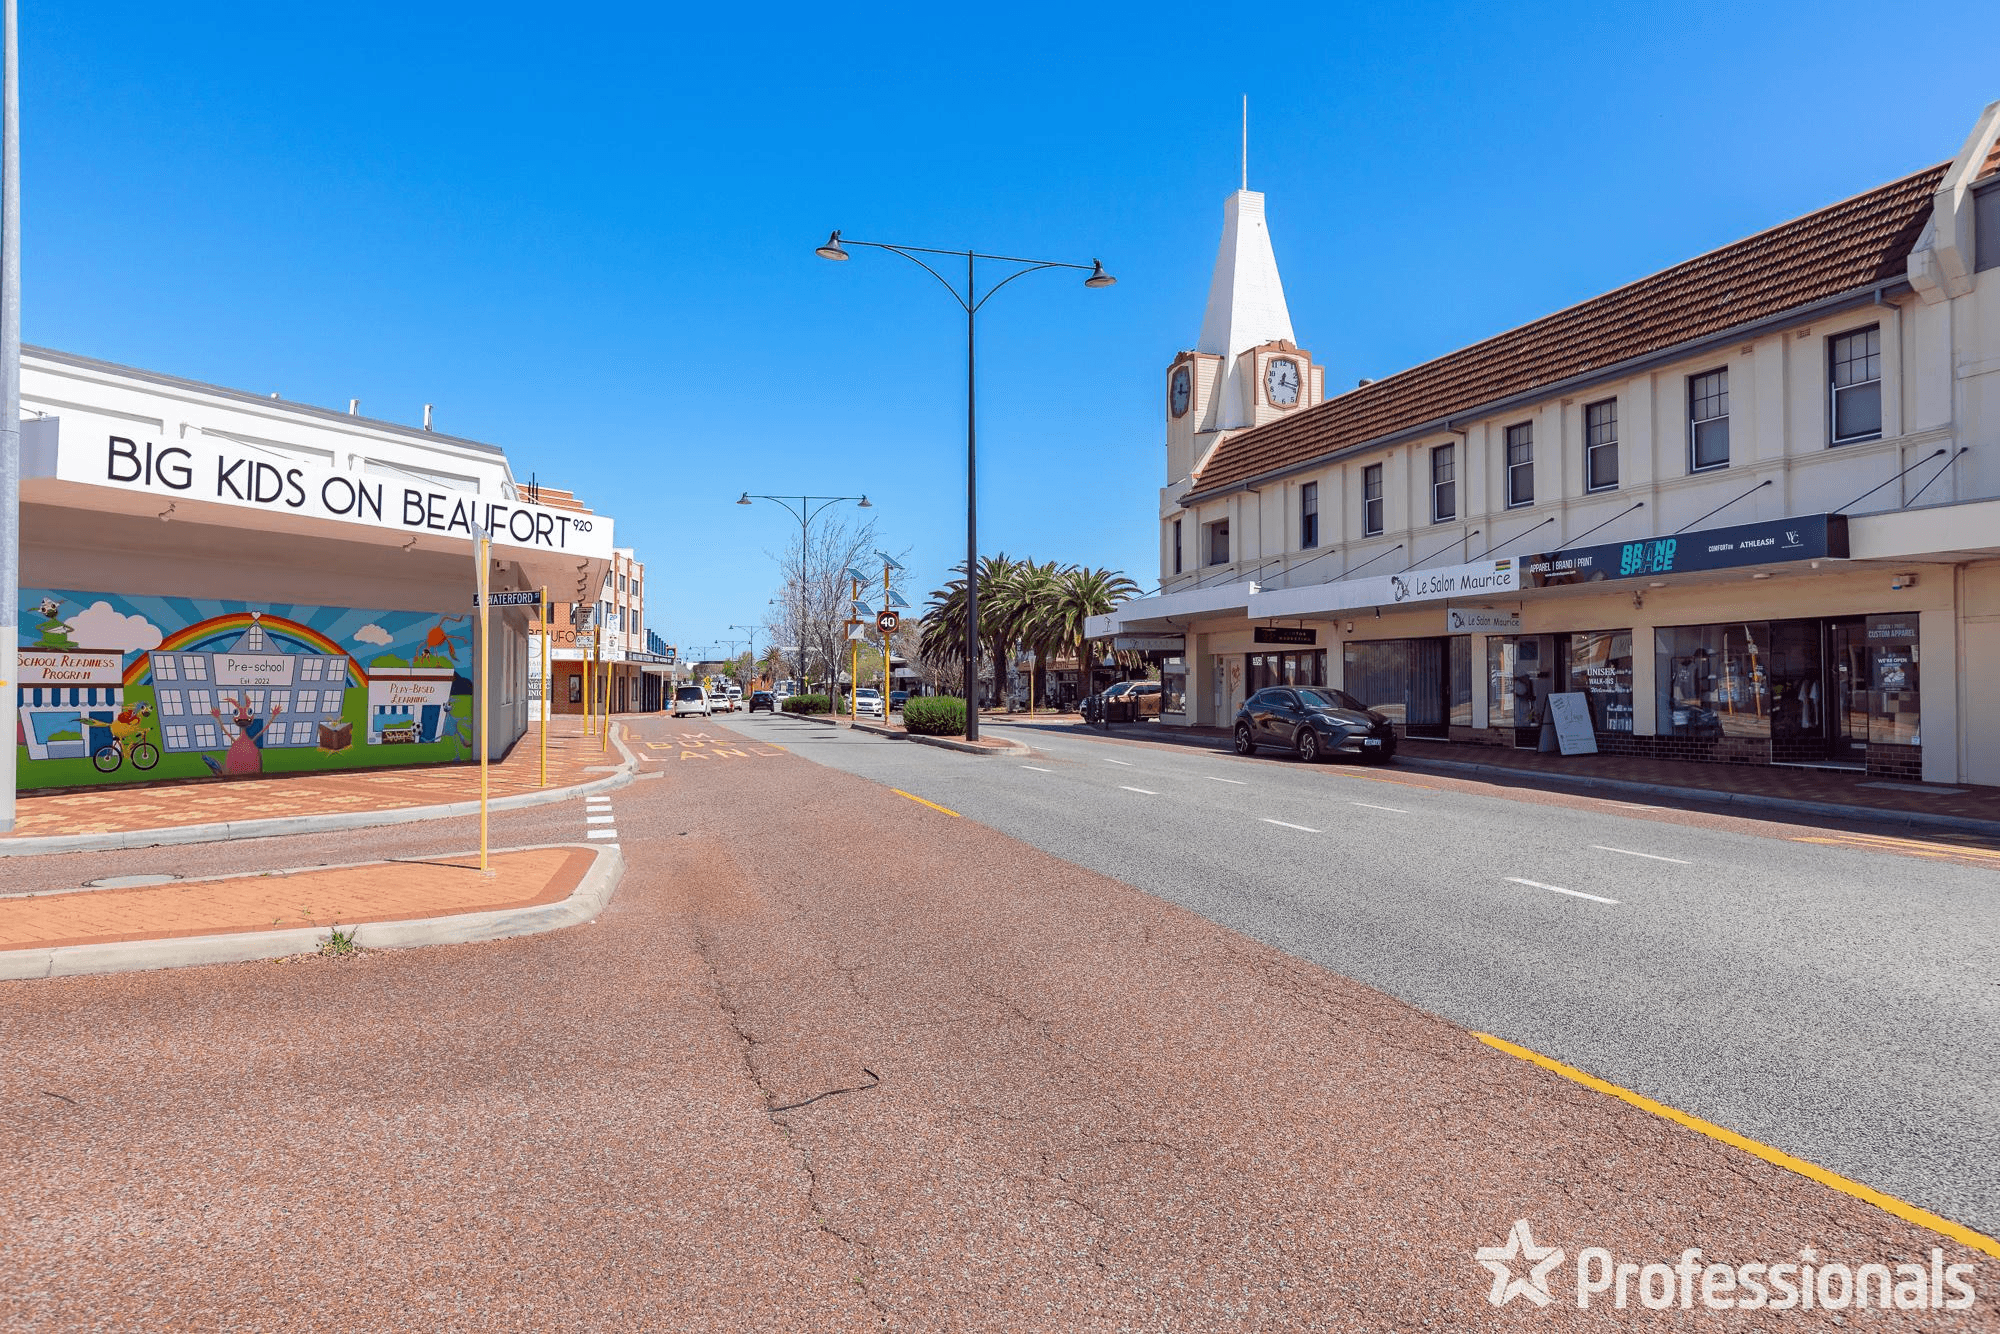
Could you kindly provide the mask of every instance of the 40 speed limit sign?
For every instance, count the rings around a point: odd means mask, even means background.
[[[898,612],[892,609],[884,609],[876,615],[876,628],[884,634],[893,634],[901,622]]]

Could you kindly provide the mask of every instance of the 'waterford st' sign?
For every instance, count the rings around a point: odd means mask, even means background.
[[[1811,559],[1846,558],[1849,550],[1845,515],[1821,514],[1533,555],[1523,559],[1523,574],[1529,587],[1564,587],[1580,583],[1744,567]]]

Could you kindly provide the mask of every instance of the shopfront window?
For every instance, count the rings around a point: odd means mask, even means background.
[[[1909,615],[1878,615],[1866,617],[1866,639],[1869,663],[1868,740],[1873,745],[1921,745],[1920,714],[1919,648],[1917,618]]]
[[[1569,636],[1569,668],[1567,690],[1587,695],[1594,728],[1601,732],[1633,732],[1633,668],[1632,633],[1627,630],[1574,633]]]
[[[1246,689],[1251,692],[1279,685],[1293,686],[1326,684],[1324,649],[1281,653],[1277,652],[1249,654],[1247,658]]]
[[[1452,638],[1449,645],[1450,710],[1449,721],[1452,726],[1469,727],[1472,721],[1472,700],[1474,684],[1471,666],[1471,644],[1469,636],[1459,635]]]
[[[1767,676],[1771,637],[1766,623],[1753,622],[1722,625],[1663,628],[1656,631],[1659,733],[1673,736],[1768,738],[1771,733],[1771,707]]]
[[[1350,642],[1344,648],[1344,688],[1367,708],[1378,711],[1394,723],[1407,722],[1410,672],[1410,640],[1371,642]]]
[[[1161,666],[1162,697],[1161,708],[1162,714],[1184,715],[1186,711],[1187,679],[1187,668],[1185,658],[1181,656],[1170,656],[1163,660]]]
[[[1521,665],[1520,641],[1512,637],[1490,636],[1487,641],[1489,727],[1500,728],[1519,726],[1530,710],[1518,687]]]

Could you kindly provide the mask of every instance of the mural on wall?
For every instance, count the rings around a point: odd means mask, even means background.
[[[344,769],[469,759],[473,744],[468,616],[35,589],[22,589],[18,697],[19,786],[23,789]]]

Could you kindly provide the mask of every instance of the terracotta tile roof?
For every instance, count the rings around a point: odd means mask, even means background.
[[[1981,180],[2000,172],[2000,140],[1996,140],[1974,180]]]
[[[1948,164],[1940,164],[1714,251],[1503,334],[1359,388],[1307,410],[1223,440],[1193,479],[1193,492],[1204,493],[1591,371],[1767,318],[1823,299],[1904,278],[1907,255],[1929,215],[1933,193]]]

